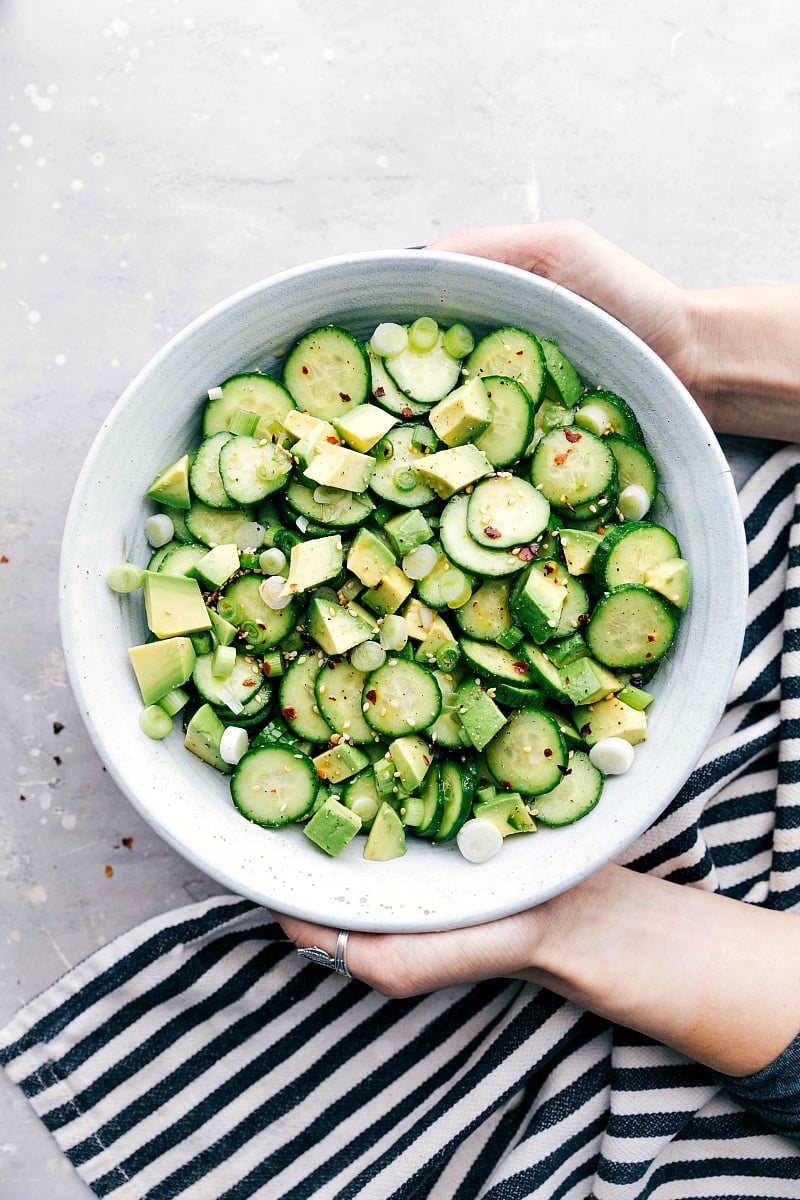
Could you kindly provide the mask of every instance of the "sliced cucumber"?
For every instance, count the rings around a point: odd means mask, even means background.
[[[443,548],[448,557],[467,572],[491,578],[506,576],[520,571],[526,564],[525,560],[505,550],[494,550],[480,545],[470,536],[467,526],[467,515],[470,496],[458,492],[446,504],[440,519],[439,534]]]
[[[422,603],[435,610],[458,609],[470,599],[474,577],[464,571],[449,559],[440,546],[435,546],[437,553],[436,562],[432,570],[417,582],[417,593]]]
[[[487,580],[481,584],[466,603],[455,610],[455,619],[463,634],[470,638],[490,642],[508,633],[514,626],[508,603],[511,586],[510,580],[498,578]]]
[[[432,405],[442,399],[452,391],[461,380],[461,363],[446,351],[443,344],[444,335],[439,331],[435,342],[429,349],[419,350],[409,344],[397,354],[384,359],[384,369],[401,393],[411,400],[423,405]]]
[[[330,488],[323,494],[325,498],[321,501],[314,498],[319,489],[309,487],[295,478],[291,478],[282,496],[294,517],[300,515],[326,528],[348,528],[361,525],[374,509],[375,505],[368,493],[358,494],[342,491],[332,497]]]
[[[369,360],[363,344],[349,332],[332,324],[312,330],[301,337],[287,355],[283,369],[283,381],[297,407],[322,420],[332,421],[365,401],[370,393],[372,381]]]
[[[512,712],[504,726],[489,743],[484,751],[486,763],[495,781],[508,790],[517,791],[525,795],[539,795],[550,791],[557,786],[567,765],[567,752],[565,743],[556,721],[540,709],[518,709]]]
[[[163,551],[154,567],[152,559],[147,569],[170,575],[186,575],[190,573],[193,566],[208,553],[208,547],[197,543],[173,543],[161,550]]]
[[[486,456],[496,469],[511,465],[524,456],[531,439],[534,425],[535,406],[528,392],[516,379],[501,375],[489,376],[483,377],[486,393],[492,407],[492,418],[489,427],[474,439],[474,443]]]
[[[676,537],[663,526],[649,522],[633,522],[609,529],[594,553],[594,574],[604,588],[611,589],[623,584],[643,584],[649,571],[669,560],[680,558],[680,549]]]
[[[227,678],[218,678],[213,673],[213,653],[197,655],[192,676],[193,683],[199,695],[207,702],[217,707],[245,706],[267,683],[259,669],[258,664],[252,656],[238,652],[233,670]]]
[[[586,392],[581,396],[575,411],[575,424],[599,436],[617,434],[635,442],[643,442],[643,437],[640,425],[631,407],[623,398],[608,390],[599,389]]]
[[[581,380],[574,366],[561,350],[557,343],[549,340],[540,339],[547,370],[546,394],[569,409],[573,408],[580,398],[583,389]]]
[[[481,681],[493,685],[499,681],[519,685],[529,683],[531,676],[531,666],[527,659],[488,642],[475,641],[468,638],[462,638],[460,643],[461,651],[465,660]]]
[[[224,587],[222,594],[228,601],[232,601],[242,612],[241,619],[235,623],[247,630],[248,625],[252,627],[248,632],[254,633],[258,629],[258,643],[261,650],[275,647],[285,640],[294,629],[296,622],[296,602],[293,598],[283,609],[274,609],[265,604],[259,590],[264,577],[256,574],[239,575]]]
[[[531,483],[512,475],[500,475],[477,483],[467,503],[467,532],[478,544],[492,549],[504,549],[526,545],[535,541],[546,527],[550,517],[550,506],[546,498]]]
[[[538,406],[543,393],[546,379],[545,357],[540,343],[534,335],[516,327],[503,327],[489,333],[480,340],[464,363],[464,371],[467,376],[506,376],[519,382],[528,394],[534,406]]]
[[[417,663],[398,658],[394,658],[367,676],[363,694],[363,710],[367,723],[379,734],[394,737],[427,729],[440,715],[442,707],[441,691],[432,672]]]
[[[311,810],[319,787],[319,780],[312,761],[294,746],[279,744],[248,751],[238,763],[231,778],[231,795],[236,808],[247,818],[257,824],[268,827],[278,827],[299,820]]]
[[[334,732],[322,716],[316,703],[315,686],[316,677],[325,660],[321,653],[314,651],[298,655],[288,668],[279,685],[279,700],[281,716],[294,734],[299,737],[315,743],[327,743]]]
[[[346,658],[328,660],[316,674],[314,686],[317,707],[322,717],[332,729],[354,744],[372,743],[376,737],[364,718],[362,707],[362,695],[367,672],[356,669]]]
[[[221,395],[208,400],[204,408],[202,422],[202,432],[204,438],[221,431],[228,431],[234,414],[240,409],[255,413],[260,419],[254,435],[259,438],[278,438],[283,441],[283,421],[289,411],[295,408],[295,404],[285,387],[277,380],[263,373],[253,372],[234,376],[225,381],[220,388]]]
[[[418,474],[416,468],[425,456],[425,451],[415,440],[415,425],[406,423],[393,429],[379,442],[374,451],[376,463],[369,485],[371,491],[382,499],[402,508],[419,508],[434,500],[437,494]]]
[[[466,762],[443,761],[439,766],[438,781],[442,799],[441,816],[438,829],[433,836],[434,843],[444,843],[454,839],[471,814],[475,788],[476,770],[474,763]]]
[[[646,586],[628,584],[616,588],[600,598],[595,607],[585,631],[587,645],[592,655],[605,665],[613,669],[635,669],[653,665],[667,653],[673,643],[677,630],[677,620],[674,611],[666,600]]]
[[[606,439],[617,461],[618,475],[618,485],[620,491],[629,486],[638,486],[644,488],[652,505],[656,499],[658,491],[658,471],[654,459],[644,445],[616,434],[610,434]]]
[[[602,791],[603,777],[584,751],[574,749],[569,756],[567,769],[561,780],[553,790],[537,798],[534,808],[534,815],[541,824],[552,827],[569,825],[584,816],[597,805]]]
[[[553,429],[543,437],[534,450],[531,462],[531,480],[552,505],[563,510],[574,510],[616,490],[617,469],[615,456],[602,438],[590,432],[567,427]]]
[[[408,420],[416,416],[424,415],[429,411],[430,405],[419,403],[405,395],[397,386],[386,370],[383,359],[370,350],[369,357],[371,369],[372,395],[378,404],[389,412]]]
[[[232,437],[230,433],[223,431],[204,439],[199,446],[189,469],[189,479],[192,492],[197,499],[213,509],[233,509],[237,505],[226,492],[221,475],[219,463],[221,447]]]
[[[240,505],[250,505],[258,503],[273,493],[283,488],[292,468],[292,459],[282,447],[270,441],[242,435],[231,436],[221,447],[218,456],[219,475],[226,494],[231,502]]]

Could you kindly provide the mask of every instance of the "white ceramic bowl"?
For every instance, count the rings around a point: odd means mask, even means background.
[[[62,634],[71,683],[95,746],[118,786],[162,838],[225,888],[274,908],[338,927],[372,930],[421,930],[470,924],[518,911],[565,889],[620,853],[662,812],[697,762],[721,715],[742,641],[746,588],[744,536],[730,471],[704,418],[675,376],[637,337],[605,313],[563,289],[515,268],[463,256],[421,251],[369,252],[317,262],[272,277],[233,296],[196,320],[156,355],[121,397],[98,434],[77,484],[66,524],[61,561]],[[185,750],[178,728],[163,742],[150,741],[139,732],[140,695],[128,662],[128,648],[146,637],[141,593],[119,597],[104,583],[109,568],[126,558],[145,564],[149,555],[142,524],[151,508],[142,496],[159,469],[198,441],[200,404],[209,387],[246,368],[274,369],[296,337],[315,325],[334,321],[366,337],[379,321],[412,319],[423,313],[468,323],[477,335],[498,324],[515,324],[557,341],[587,381],[613,389],[632,403],[660,468],[665,502],[659,514],[674,531],[693,570],[693,595],[675,647],[657,675],[648,742],[639,747],[630,773],[608,781],[599,807],[572,827],[509,839],[498,856],[479,867],[465,861],[454,846],[437,847],[412,838],[406,856],[388,863],[366,863],[356,842],[338,859],[328,859],[295,828],[277,832],[259,828],[240,817],[230,802],[228,780]]]

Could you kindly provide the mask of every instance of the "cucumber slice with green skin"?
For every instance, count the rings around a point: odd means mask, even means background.
[[[434,843],[440,844],[453,840],[471,814],[477,774],[474,764],[466,761],[460,762],[444,761],[439,764],[438,783],[442,798],[441,819],[437,830],[433,837]]]
[[[341,794],[342,803],[358,815],[361,820],[363,829],[367,831],[371,828],[378,811],[385,798],[377,789],[374,772],[371,767],[360,772],[346,781],[342,787]]]
[[[491,549],[504,549],[532,544],[547,526],[550,516],[550,504],[540,491],[527,481],[512,475],[501,475],[477,483],[468,499],[467,514],[467,532],[478,544]]]
[[[375,504],[367,493],[359,494],[343,492],[334,499],[322,503],[314,499],[315,488],[311,488],[292,477],[288,483],[281,497],[292,512],[292,521],[298,514],[328,530],[349,528],[361,525],[374,510]]]
[[[319,786],[319,781],[312,761],[294,746],[279,744],[248,751],[240,760],[231,777],[231,793],[234,804],[240,813],[258,825],[269,827],[278,827],[300,820],[312,809]]]
[[[409,399],[419,404],[433,405],[450,393],[461,380],[461,362],[450,355],[443,347],[443,333],[439,331],[435,344],[429,349],[421,351],[414,349],[410,344],[397,354],[385,359],[383,363],[385,370],[399,391]]]
[[[481,641],[494,642],[496,638],[511,630],[514,624],[509,607],[508,600],[511,588],[511,581],[503,579],[491,579],[482,583],[466,603],[454,611],[455,619],[464,636]]]
[[[197,656],[192,676],[194,686],[203,700],[219,708],[230,707],[229,700],[235,705],[245,705],[267,684],[253,656],[237,653],[232,673],[226,678],[215,677],[212,670],[213,652]]]
[[[566,597],[556,626],[551,633],[552,639],[559,640],[573,635],[588,617],[589,599],[586,588],[580,580],[569,572],[565,565],[553,559],[548,559],[543,561],[535,561],[532,568],[551,578],[555,579],[566,588]]]
[[[251,520],[249,513],[240,507],[231,508],[227,510],[216,509],[196,500],[186,513],[186,528],[194,540],[204,543],[207,547],[212,548],[217,545],[235,542],[235,533],[240,526]]]
[[[586,392],[581,396],[575,411],[575,423],[582,428],[603,437],[613,434],[618,434],[632,441],[642,443],[644,439],[638,420],[629,404],[621,397],[610,391],[601,389]]]
[[[609,494],[616,496],[617,478],[616,458],[604,440],[591,432],[566,427],[552,430],[543,437],[534,450],[531,461],[531,481],[556,508],[569,512]]]
[[[422,459],[426,457],[425,451],[415,444],[415,425],[409,424],[399,426],[392,430],[378,443],[373,452],[376,459],[376,465],[369,483],[370,490],[382,499],[402,508],[419,508],[436,499],[436,492],[417,475],[416,469]]]
[[[677,620],[674,611],[667,601],[647,587],[634,584],[625,584],[603,595],[596,604],[585,630],[586,641],[591,654],[604,665],[613,669],[634,669],[655,664],[667,653],[673,643],[677,630]]]
[[[322,716],[317,706],[314,687],[317,675],[325,660],[321,652],[310,651],[298,656],[288,668],[279,685],[279,701],[281,717],[296,736],[314,743],[327,743],[334,732]]]
[[[208,547],[197,543],[172,543],[161,550],[163,551],[154,567],[152,559],[147,569],[156,570],[160,573],[171,575],[187,575],[195,564],[208,553]]]
[[[544,355],[547,370],[546,393],[569,409],[573,408],[580,398],[583,388],[580,376],[571,362],[563,353],[556,342],[539,338]]]
[[[260,372],[250,372],[231,377],[220,386],[221,395],[209,400],[204,407],[202,421],[202,433],[204,438],[221,431],[229,431],[231,419],[239,408],[259,415],[259,423],[255,431],[255,437],[262,438],[282,437],[283,420],[290,411],[296,407],[289,393],[278,380]]]
[[[494,780],[508,790],[517,791],[525,795],[539,795],[550,791],[558,785],[568,762],[566,745],[556,721],[540,709],[516,709],[509,717],[505,725],[488,744],[484,751],[486,764]]]
[[[558,669],[550,660],[545,652],[533,642],[526,640],[521,643],[520,650],[531,667],[529,682],[540,689],[548,696],[557,702],[564,704],[570,704],[570,699],[563,685]]]
[[[436,834],[442,821],[444,806],[444,794],[439,783],[439,776],[440,764],[434,763],[427,773],[420,790],[420,794],[424,807],[423,817],[413,831],[416,836],[432,839]]]
[[[357,670],[347,659],[327,660],[315,676],[314,688],[317,706],[322,717],[331,728],[354,744],[372,743],[375,739],[373,731],[364,719],[362,708],[362,698],[367,672]]]
[[[519,686],[499,679],[493,685],[494,698],[498,704],[511,708],[537,708],[545,706],[549,698],[544,691],[533,687]]]
[[[264,577],[256,574],[239,575],[228,583],[221,594],[228,600],[233,602],[241,609],[242,617],[237,623],[240,627],[248,625],[255,626],[259,632],[258,643],[260,649],[275,648],[294,630],[297,619],[297,608],[294,598],[282,609],[272,609],[263,602],[259,589]]]
[[[322,420],[332,421],[366,401],[371,389],[372,379],[367,351],[360,341],[344,329],[331,325],[311,330],[298,340],[285,359],[283,370],[283,381],[297,407]]]
[[[470,496],[458,492],[446,504],[440,519],[439,534],[443,549],[450,559],[467,572],[491,578],[503,577],[517,572],[527,565],[527,560],[504,550],[495,550],[478,545],[468,532],[467,523],[467,513]]]
[[[272,697],[272,685],[266,680],[255,694],[244,705],[241,710],[232,710],[229,705],[220,706],[214,705],[214,710],[224,725],[238,726],[250,730],[261,729],[267,717]]]
[[[506,376],[519,382],[528,394],[534,407],[538,406],[544,391],[546,379],[546,367],[544,353],[539,341],[534,335],[516,327],[503,327],[489,333],[479,341],[464,363],[464,372],[467,377],[478,376]]]
[[[649,522],[632,522],[611,528],[606,534],[595,552],[594,561],[594,574],[604,588],[611,589],[624,584],[643,584],[648,571],[669,560],[680,558],[680,549],[676,537],[663,526]]]
[[[643,487],[649,498],[651,505],[655,502],[658,490],[658,469],[652,456],[644,445],[616,434],[610,434],[606,440],[612,451],[617,462],[619,491],[631,485]]]
[[[234,436],[224,430],[204,439],[199,446],[189,469],[189,481],[192,492],[197,499],[208,506],[217,509],[234,509],[236,504],[227,493],[221,476],[219,463],[221,447]]]
[[[492,409],[492,419],[489,427],[473,440],[495,468],[501,468],[511,465],[524,456],[533,434],[535,407],[526,389],[516,380],[506,376],[484,376],[484,384]]]
[[[387,411],[408,421],[414,417],[427,414],[431,406],[411,399],[398,388],[385,368],[383,359],[370,350],[369,356],[372,384],[372,395],[376,402]]]
[[[172,506],[161,504],[161,511],[173,521],[174,537],[178,542],[188,543],[193,540],[193,536],[188,529],[186,523],[186,510]]]
[[[603,786],[603,777],[584,751],[574,749],[569,756],[567,771],[554,789],[548,793],[537,798],[534,807],[534,816],[543,826],[560,827],[574,823],[593,809],[599,801]]]
[[[363,712],[367,723],[376,733],[391,737],[424,730],[435,722],[442,710],[442,696],[435,676],[426,668],[414,662],[397,658],[393,658],[367,676],[363,693]]]
[[[467,664],[483,683],[496,684],[499,680],[511,684],[524,685],[529,682],[531,674],[531,666],[526,658],[487,642],[474,641],[467,638],[461,638],[460,645],[462,654]]]
[[[270,441],[242,435],[234,435],[221,446],[218,457],[219,473],[224,490],[232,504],[247,505],[258,503],[273,493],[282,489],[291,471],[292,461],[288,453],[280,446]]]

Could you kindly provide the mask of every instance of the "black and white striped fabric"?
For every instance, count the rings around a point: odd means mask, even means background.
[[[530,985],[497,980],[405,1001],[386,1001],[363,986],[302,962],[263,910],[234,896],[220,896],[148,922],[93,955],[23,1009],[0,1037],[0,1059],[95,1195],[116,1200],[422,1200],[523,1200],[612,1200],[797,1197],[800,1193],[800,1148],[795,1140],[774,1133],[707,1070],[656,1043],[606,1022]],[[800,450],[785,447],[760,468],[740,494],[750,553],[751,593],[746,644],[726,714],[707,754],[669,810],[623,857],[629,867],[781,910],[800,909]]]

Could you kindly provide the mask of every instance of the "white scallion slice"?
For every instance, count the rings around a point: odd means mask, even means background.
[[[149,544],[155,549],[167,544],[174,536],[174,526],[170,517],[164,513],[159,513],[146,518],[144,525],[144,533]]]
[[[249,746],[249,738],[245,729],[235,726],[228,726],[224,731],[220,739],[220,756],[227,764],[236,765],[245,754]]]
[[[502,847],[503,839],[501,832],[494,823],[485,818],[472,818],[465,823],[458,832],[456,840],[458,848],[464,858],[473,863],[481,863],[487,861],[496,855]]]
[[[633,764],[635,754],[633,745],[625,739],[614,736],[600,739],[589,749],[589,757],[594,766],[604,775],[616,775],[626,773]]]

